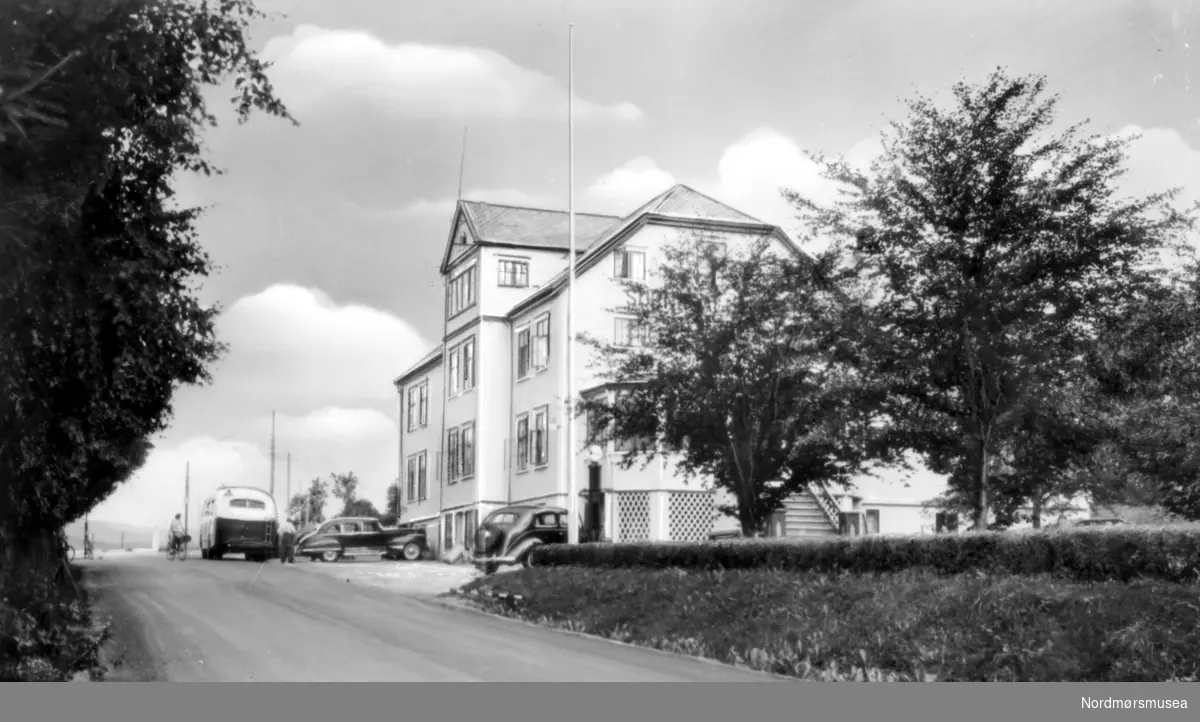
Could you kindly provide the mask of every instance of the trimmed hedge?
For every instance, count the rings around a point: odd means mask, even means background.
[[[1194,682],[1200,679],[1200,608],[1196,601],[1200,586],[1156,581],[1086,583],[1040,576],[966,574],[949,577],[919,570],[880,576],[784,574],[769,570],[701,571],[638,569],[593,569],[578,567],[555,569],[529,569],[478,579],[465,586],[466,597],[489,612],[657,649],[698,656],[813,681],[1074,682]]]
[[[1027,575],[1047,574],[1082,581],[1128,581],[1141,578],[1177,582],[1196,581],[1200,576],[1200,527],[1182,526],[977,533],[900,537],[878,536],[808,540],[746,540],[692,543],[650,543],[559,545],[543,545],[535,551],[534,563],[541,566],[579,566],[597,568],[682,568],[692,570],[770,569],[793,572],[883,574],[910,569],[927,569],[945,575],[973,572]]]

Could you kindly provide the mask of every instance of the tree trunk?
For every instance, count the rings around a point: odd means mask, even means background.
[[[1032,507],[1031,522],[1034,529],[1040,529],[1042,524],[1043,502],[1040,496],[1035,495],[1032,501]]]
[[[974,513],[974,531],[986,531],[989,504],[988,491],[988,467],[989,459],[986,442],[980,444],[980,469]]]

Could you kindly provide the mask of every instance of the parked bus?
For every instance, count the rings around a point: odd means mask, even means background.
[[[247,560],[262,561],[278,556],[278,512],[272,496],[262,489],[242,486],[222,486],[202,504],[198,540],[202,559],[220,560],[227,553],[244,554]]]

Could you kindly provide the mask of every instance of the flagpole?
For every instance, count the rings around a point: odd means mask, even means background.
[[[567,426],[565,455],[567,467],[568,507],[568,544],[575,544],[579,542],[578,504],[576,488],[576,448],[573,400],[575,395],[574,342],[575,330],[575,316],[574,300],[576,268],[576,230],[574,202],[574,148],[573,99],[574,94],[573,23],[569,27],[568,129],[569,133],[568,211],[569,219],[569,251],[568,264],[566,358],[567,389],[564,412],[564,422]]]

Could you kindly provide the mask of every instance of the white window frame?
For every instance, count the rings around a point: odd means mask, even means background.
[[[549,405],[544,405],[533,410],[532,415],[533,419],[530,436],[530,453],[532,466],[536,469],[548,466],[550,457],[549,443],[550,439],[549,428]],[[542,456],[538,457],[538,448],[537,439],[539,418],[542,422]]]
[[[530,263],[528,258],[506,257],[502,256],[497,259],[497,286],[504,288],[529,288],[529,273]],[[514,274],[505,274],[506,264],[510,264],[515,270]],[[504,282],[510,277],[514,279],[514,283]]]
[[[515,437],[515,443],[517,450],[515,464],[518,472],[522,472],[527,471],[530,467],[530,440],[531,436],[530,429],[530,413],[523,413],[516,416]],[[525,432],[524,439],[521,438],[521,426],[523,422],[525,426]]]
[[[478,263],[472,263],[465,268],[453,274],[447,285],[447,319],[453,318],[473,307],[477,300],[476,284]]]
[[[616,347],[629,348],[642,347],[646,345],[646,332],[643,324],[639,324],[635,316],[627,314],[614,314],[613,343]],[[620,332],[622,322],[626,323],[629,329],[628,338],[624,338]]]
[[[461,451],[460,429],[457,427],[453,427],[447,430],[446,441],[446,448],[447,484],[455,484],[459,479]]]
[[[528,324],[517,329],[515,333],[516,365],[518,381],[531,376],[533,371],[532,360],[533,356],[532,327]],[[521,341],[523,335],[527,338],[526,346],[527,350],[524,369],[522,368],[521,347]]]
[[[464,423],[460,428],[459,443],[459,476],[460,480],[472,479],[475,475],[476,444],[475,439],[475,421]],[[470,439],[469,447],[466,441],[469,433]]]
[[[548,368],[551,354],[550,340],[551,336],[551,314],[546,312],[535,319],[529,328],[532,329],[530,335],[530,360],[529,364],[532,374]],[[544,327],[544,335],[539,334]]]
[[[639,281],[644,281],[646,277],[647,249],[634,247],[621,247],[613,251],[613,277],[618,280]],[[635,273],[635,265],[630,260],[635,257],[640,259],[640,268]]]

